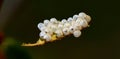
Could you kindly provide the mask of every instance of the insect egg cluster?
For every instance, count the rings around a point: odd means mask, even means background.
[[[56,35],[56,38],[60,38],[63,37],[67,35],[73,34],[75,38],[76,37],[79,37],[81,34],[81,30],[86,27],[88,27],[88,23],[89,23],[91,19],[90,16],[82,12],[77,15],[72,16],[74,17],[70,17],[67,19],[63,19],[60,21],[59,22],[56,18],[52,18],[49,20],[44,20],[44,22],[43,23],[39,23],[38,26],[39,30],[41,31],[39,37],[40,35],[40,38],[45,40],[46,41],[51,41],[52,39],[52,35]]]
[[[73,34],[74,37],[79,37],[81,34],[81,30],[84,28],[88,27],[90,25],[88,25],[91,20],[91,17],[88,15],[82,12],[77,15],[73,15],[73,17],[69,17],[68,19],[63,19],[60,21],[55,18],[51,18],[50,20],[47,19],[42,22],[44,23],[39,23],[38,26],[37,26],[40,31],[40,35],[39,33],[40,39],[34,44],[25,44],[22,46],[30,46],[41,45],[45,43],[46,42],[50,42],[55,40],[59,40],[57,39],[64,37],[68,35]]]

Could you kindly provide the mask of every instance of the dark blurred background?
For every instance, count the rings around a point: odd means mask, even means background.
[[[120,1],[118,0],[4,0],[2,3],[1,11],[0,16],[0,29],[3,34],[4,32],[5,37],[10,37],[14,38],[14,40],[20,44],[21,44],[24,42],[28,42],[32,43],[37,41],[39,37],[39,32],[40,32],[37,27],[37,24],[44,21],[44,19],[49,19],[53,17],[58,18],[56,19],[60,20],[64,18],[72,17],[74,14],[78,14],[80,12],[84,12],[92,17],[92,20],[90,24],[90,27],[83,30],[82,29],[82,33],[81,37],[77,38],[74,38],[72,35],[64,38],[62,40],[54,42],[55,43],[48,43],[42,46],[30,47],[21,47],[21,48],[25,48],[26,54],[28,53],[28,55],[24,55],[22,56],[27,56],[31,58],[32,59],[120,59],[120,6]],[[6,55],[12,54],[14,52],[11,52]],[[13,47],[12,49],[17,48],[12,46]],[[18,50],[18,55],[20,51]]]

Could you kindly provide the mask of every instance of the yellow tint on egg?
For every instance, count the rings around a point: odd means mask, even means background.
[[[53,41],[57,40],[57,38],[55,34],[53,34],[51,38],[51,41]]]

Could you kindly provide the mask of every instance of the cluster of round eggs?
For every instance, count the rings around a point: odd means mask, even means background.
[[[56,18],[52,18],[49,20],[44,20],[44,22],[43,23],[39,23],[38,26],[39,30],[41,31],[39,35],[40,36],[39,40],[35,43],[31,43],[33,44],[29,43],[23,43],[22,46],[33,46],[42,45],[46,43],[44,42],[50,42],[56,40],[57,40],[68,35],[73,34],[75,38],[76,37],[79,37],[81,34],[81,30],[84,28],[90,26],[87,24],[91,21],[91,17],[88,15],[82,12],[77,15],[72,16],[74,17],[70,17],[67,19],[63,19],[60,21],[59,22]]]
[[[44,41],[48,42],[52,40],[52,36],[55,35],[57,39],[68,35],[73,34],[75,38],[76,37],[79,37],[81,34],[81,30],[84,28],[90,26],[87,24],[91,21],[91,17],[88,15],[82,12],[77,15],[72,16],[74,17],[70,17],[67,19],[63,19],[60,21],[59,22],[56,18],[52,18],[49,20],[44,20],[44,22],[43,23],[39,23],[38,26],[39,30],[41,31],[39,35],[41,39],[46,40]]]

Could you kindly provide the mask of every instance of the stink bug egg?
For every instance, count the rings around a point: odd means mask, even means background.
[[[73,33],[75,29],[73,26],[70,26],[69,31],[70,29],[70,33]]]
[[[45,34],[46,36],[46,34],[43,30],[42,33],[41,31],[39,35],[42,39],[44,36]]]
[[[67,28],[71,26],[71,24],[70,23],[66,23],[65,22],[64,27],[68,27]]]
[[[42,27],[41,26],[40,31],[44,31],[46,29],[45,25],[44,27]]]
[[[87,21],[85,19],[81,21],[80,24],[82,27],[87,27],[88,25]]]
[[[57,25],[53,24],[52,24],[50,28],[53,32],[56,31],[57,27]]]
[[[49,28],[47,28],[43,31],[46,31],[44,32],[52,35],[53,34],[51,29]]]
[[[77,20],[77,19],[79,16],[78,15],[74,15],[73,18],[73,20]]]
[[[51,18],[50,21],[52,23],[57,23],[57,19],[55,18]]]
[[[43,23],[39,23],[37,27],[40,29],[45,26]]]
[[[66,19],[62,19],[62,21],[61,21],[63,24],[68,22],[67,21]]]
[[[45,41],[50,41],[51,39],[51,38],[50,34],[45,34],[47,35],[44,35],[43,39],[47,40]]]
[[[84,20],[82,18],[78,18],[76,21],[76,23],[79,23]]]
[[[85,20],[89,23],[91,21],[91,17],[88,15],[86,15]]]
[[[81,12],[80,14],[79,12],[79,17],[85,18],[86,16],[87,15],[83,12]]]
[[[75,30],[73,34],[74,36],[75,37],[79,37],[81,35],[81,31],[80,30],[76,30],[76,32]]]
[[[55,31],[56,36],[59,38],[63,36],[62,30],[59,30],[59,29]]]
[[[75,23],[74,26],[77,30],[81,30],[82,28],[80,24],[79,23]]]
[[[69,22],[73,21],[72,17],[70,17],[66,20]]]
[[[44,20],[44,24],[47,26],[50,21],[48,20]]]
[[[58,28],[61,29],[63,28],[63,24],[58,24]]]
[[[63,31],[64,36],[65,35],[69,35],[70,33],[68,28],[64,28]]]

